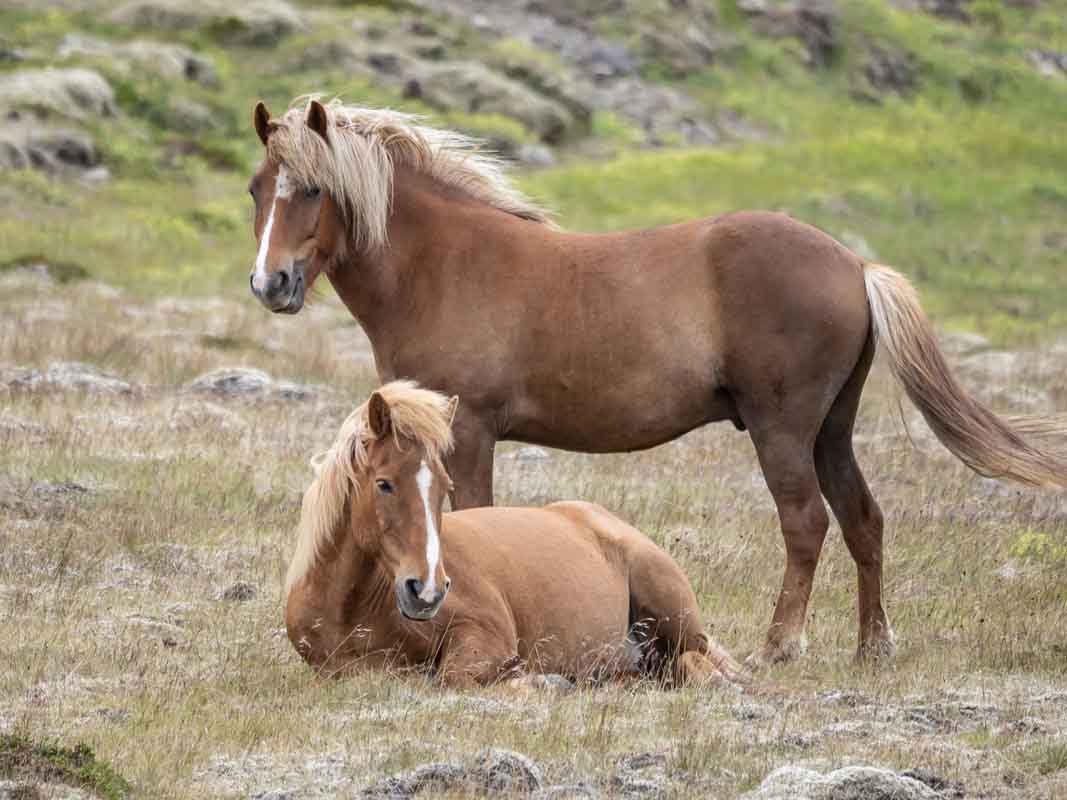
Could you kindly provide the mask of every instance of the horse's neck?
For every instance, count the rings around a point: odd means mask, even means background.
[[[368,256],[357,256],[334,272],[331,279],[339,295],[362,326],[374,345],[377,356],[391,347],[390,337],[402,332],[410,337],[409,327],[396,325],[397,318],[427,313],[443,294],[440,288],[446,284],[454,292],[465,281],[477,284],[485,280],[484,267],[478,259],[500,262],[515,241],[531,233],[530,223],[485,205],[458,189],[446,186],[427,176],[402,167],[394,175],[393,202],[388,224],[388,243],[382,253]],[[538,230],[547,233],[549,229],[537,225]]]

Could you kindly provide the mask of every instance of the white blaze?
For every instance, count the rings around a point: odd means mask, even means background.
[[[270,241],[276,205],[279,198],[286,199],[292,194],[292,184],[288,177],[287,172],[284,166],[279,166],[276,178],[275,191],[267,221],[261,235],[252,283],[254,288],[262,289],[267,277],[266,266],[270,245]]]
[[[427,538],[426,547],[428,570],[428,576],[423,589],[419,596],[425,603],[433,602],[435,598],[435,577],[440,551],[439,538],[430,504],[429,491],[433,482],[433,473],[424,459],[417,474],[416,481],[424,506]]]

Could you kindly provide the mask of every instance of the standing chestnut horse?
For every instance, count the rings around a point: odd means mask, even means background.
[[[403,114],[311,101],[275,120],[259,103],[253,121],[267,154],[251,182],[259,249],[250,286],[272,312],[297,313],[309,288],[323,271],[371,341],[381,381],[406,378],[462,398],[448,468],[455,482],[453,508],[492,504],[493,449],[498,439],[516,440],[587,452],[632,451],[656,446],[709,422],[727,420],[749,432],[779,515],[787,553],[785,576],[766,641],[754,663],[788,660],[803,651],[806,606],[828,523],[825,495],[859,571],[859,655],[889,654],[894,639],[882,603],[883,518],[852,453],[852,433],[859,400],[878,340],[884,345],[892,369],[941,442],[968,466],[982,474],[1040,485],[1067,487],[1067,465],[1040,450],[967,394],[950,372],[912,286],[895,270],[866,262],[822,231],[778,213],[744,212],[640,231],[595,235],[564,233],[505,180],[500,165],[458,134],[422,127]],[[1027,431],[1060,434],[1052,421],[1033,421]]]

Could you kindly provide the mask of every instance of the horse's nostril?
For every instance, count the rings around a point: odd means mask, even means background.
[[[288,272],[281,271],[277,273],[277,283],[279,289],[285,289],[288,284],[290,280]]]
[[[424,587],[423,583],[416,578],[408,578],[405,584],[409,594],[413,597],[418,598]]]

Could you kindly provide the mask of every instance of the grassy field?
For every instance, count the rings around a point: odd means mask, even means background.
[[[1067,724],[1067,630],[1061,619],[1067,592],[1067,508],[1063,495],[1016,489],[977,478],[950,459],[907,410],[905,430],[886,376],[876,371],[859,421],[859,454],[887,516],[887,602],[901,646],[895,662],[877,670],[854,667],[855,573],[839,534],[829,535],[810,613],[810,652],[801,662],[765,673],[750,696],[644,686],[585,688],[569,695],[517,696],[504,688],[464,694],[443,691],[414,676],[369,675],[342,682],[321,681],[294,655],[282,627],[280,589],[311,454],[329,442],[343,416],[376,384],[366,341],[329,298],[300,318],[272,318],[241,302],[146,301],[87,282],[57,286],[31,276],[11,275],[3,283],[0,362],[45,365],[74,358],[108,361],[133,391],[114,395],[50,388],[6,392],[0,424],[0,696],[0,726],[21,735],[87,743],[143,796],[185,798],[290,790],[301,796],[340,796],[381,776],[428,761],[469,758],[489,742],[536,758],[554,784],[588,780],[610,792],[626,758],[650,752],[669,796],[735,797],[782,763],[826,768],[852,763],[926,769],[965,786],[968,796],[1053,798],[1067,790],[1062,738]],[[739,657],[762,641],[784,556],[775,516],[747,437],[717,425],[646,454],[595,457],[555,452],[547,462],[514,459],[515,446],[503,445],[497,468],[498,502],[528,505],[581,496],[616,510],[673,553],[693,581],[712,632]],[[199,373],[236,363],[313,386],[305,400],[228,399],[182,390]],[[1067,387],[1051,360],[1022,357],[1008,384],[1044,388],[1061,406]],[[22,332],[47,324],[52,335],[27,339]],[[983,397],[1001,405],[993,386],[985,385]]]
[[[737,797],[783,763],[828,768],[857,763],[931,771],[975,797],[1067,797],[1067,497],[993,483],[970,474],[935,443],[878,367],[865,397],[857,434],[859,456],[887,518],[886,596],[901,652],[879,669],[855,667],[855,573],[836,527],[828,537],[810,612],[808,656],[763,675],[754,693],[742,696],[645,686],[586,688],[564,696],[445,692],[414,676],[369,675],[342,682],[320,681],[294,654],[284,634],[280,591],[311,455],[331,440],[341,419],[377,384],[368,343],[328,292],[297,318],[269,317],[247,294],[253,247],[246,183],[260,151],[248,119],[256,98],[280,110],[294,96],[314,89],[365,103],[431,109],[304,57],[364,19],[390,27],[407,13],[400,2],[316,6],[309,28],[269,49],[228,44],[219,31],[159,32],[214,59],[218,85],[179,84],[88,58],[69,62],[101,69],[115,88],[120,115],[90,124],[112,179],[94,186],[28,172],[0,172],[0,727],[0,776],[62,768],[101,795],[160,798],[346,796],[379,777],[429,761],[468,759],[490,742],[536,758],[551,784],[587,782],[609,797],[647,779],[671,796]],[[678,84],[710,109],[735,111],[762,132],[762,139],[713,148],[639,149],[633,131],[611,115],[595,116],[591,141],[568,143],[554,168],[516,176],[574,230],[603,230],[655,224],[747,207],[781,208],[869,249],[914,278],[940,327],[981,333],[1004,351],[955,354],[966,383],[1001,411],[1067,410],[1067,263],[1067,79],[1040,76],[1024,57],[1030,48],[1067,49],[1067,2],[1048,0],[1032,11],[980,0],[970,27],[861,0],[838,3],[841,47],[825,69],[803,65],[798,42],[758,38],[735,3],[721,2],[721,21],[741,45]],[[501,445],[496,478],[498,503],[537,504],[570,497],[600,501],[668,548],[690,576],[714,636],[740,657],[760,643],[777,593],[785,551],[748,437],[718,425],[643,454],[598,457],[556,452],[532,462]],[[27,50],[30,60],[0,70],[50,65],[62,37],[76,30],[124,42],[139,34],[109,19],[110,3],[0,7],[4,43]],[[223,366],[255,367],[311,387],[302,401],[270,392],[234,399],[183,389],[198,375]],[[84,361],[131,384],[127,393],[8,386],[28,369]],[[864,58],[874,46],[915,52],[917,83],[909,92],[862,100]],[[479,133],[524,135],[510,118],[439,113],[434,120]],[[213,111],[211,126],[184,132],[170,102],[181,94]],[[453,31],[470,57],[494,57],[469,29]],[[46,261],[63,284],[16,268]]]

